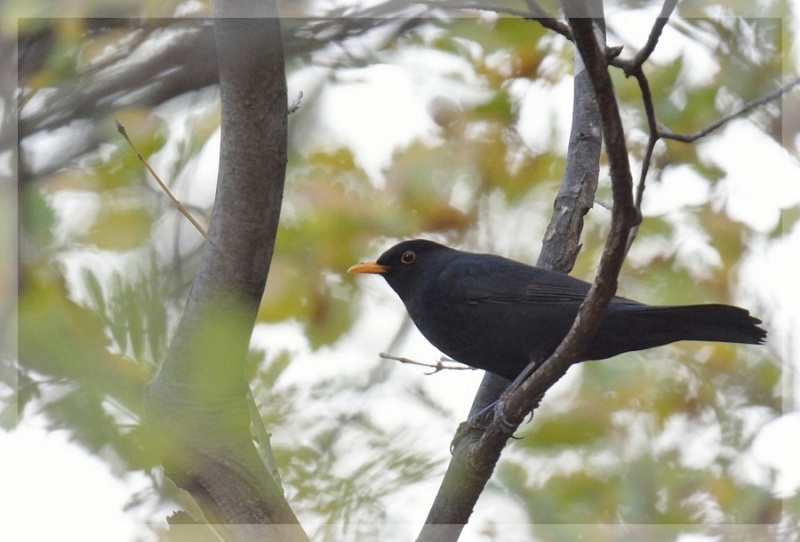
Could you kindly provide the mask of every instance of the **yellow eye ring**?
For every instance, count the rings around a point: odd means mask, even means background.
[[[411,264],[415,259],[416,255],[413,251],[409,250],[407,251],[406,251],[402,254],[400,259],[403,264]]]

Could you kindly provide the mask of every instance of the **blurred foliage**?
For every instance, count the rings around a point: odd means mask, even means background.
[[[204,224],[210,215],[210,202],[198,193],[216,177],[207,167],[219,124],[215,93],[198,90],[151,107],[139,104],[122,88],[113,97],[113,114],[102,111],[85,124],[67,125],[67,144],[86,135],[98,144],[53,170],[33,166],[55,152],[46,133],[22,145],[21,219],[19,325],[20,414],[45,413],[51,427],[68,430],[75,441],[126,470],[152,471],[156,463],[142,444],[141,391],[165,352],[196,266],[200,240],[155,187],[113,126],[116,118]],[[361,292],[344,270],[401,237],[428,236],[477,250],[497,250],[529,261],[549,215],[566,158],[555,137],[529,142],[518,119],[525,92],[535,81],[550,89],[571,71],[571,46],[531,21],[487,16],[482,18],[431,18],[378,47],[345,49],[343,56],[313,47],[295,54],[290,77],[320,62],[326,66],[313,85],[318,91],[349,84],[337,71],[369,70],[373,64],[403,64],[401,53],[414,46],[466,62],[466,72],[424,73],[429,79],[481,90],[480,96],[446,96],[429,104],[431,126],[424,135],[397,149],[377,178],[364,167],[359,151],[336,142],[311,148],[292,141],[281,225],[266,291],[257,317],[261,324],[297,323],[310,349],[320,353],[341,347],[358,323]],[[575,398],[552,408],[545,404],[498,467],[492,487],[520,504],[532,523],[771,523],[781,520],[780,501],[771,494],[770,481],[758,483],[737,474],[760,426],[781,414],[780,375],[774,352],[717,345],[671,347],[581,367]],[[443,467],[415,438],[411,420],[401,432],[387,430],[370,412],[354,413],[353,403],[373,383],[310,375],[307,387],[283,382],[293,351],[254,351],[250,380],[266,425],[276,428],[275,453],[292,506],[321,520],[323,539],[354,539],[372,534],[370,525],[396,518],[390,511],[394,497],[408,486],[439,474]],[[698,7],[681,4],[669,26],[713,57],[717,69],[699,82],[692,80],[693,61],[677,51],[670,60],[646,64],[659,120],[676,132],[691,132],[778,86],[792,31],[777,19],[737,19],[708,5],[705,18],[681,18],[682,10],[695,16]],[[726,302],[736,289],[733,271],[757,234],[727,215],[722,204],[710,196],[702,203],[645,219],[621,281],[623,294],[653,303]],[[128,26],[90,27],[78,19],[20,21],[23,38],[48,30],[49,51],[21,81],[21,100],[38,116],[50,88],[80,87],[85,68],[121,53],[138,34]],[[676,164],[688,166],[712,186],[725,182],[727,172],[692,145],[670,142],[658,146],[649,183]],[[635,167],[642,158],[647,127],[635,82],[614,73]],[[589,214],[576,274],[589,277],[602,249],[609,214],[600,207]],[[290,117],[291,128],[323,130],[325,112],[308,92],[300,109]],[[782,111],[771,103],[748,117],[780,144],[796,138],[774,129]],[[168,15],[181,4],[144,2],[128,5],[124,14]],[[692,463],[681,450],[702,443],[711,433],[714,451],[702,467]],[[537,119],[557,135],[556,119],[543,110]],[[436,417],[445,416],[422,398],[407,397]],[[795,208],[784,214],[784,233],[800,218]],[[24,13],[26,2],[8,2],[3,13]],[[154,490],[163,499],[173,495],[154,481]],[[361,525],[362,531],[348,531],[342,524]],[[88,16],[96,3],[81,3]],[[607,182],[598,197],[608,200]]]

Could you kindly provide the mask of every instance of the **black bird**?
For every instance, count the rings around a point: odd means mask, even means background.
[[[512,380],[517,377],[532,359],[552,353],[567,333],[590,287],[589,283],[561,273],[531,266],[495,255],[462,252],[425,239],[400,242],[382,254],[377,261],[360,263],[350,267],[349,272],[381,274],[404,303],[413,321],[424,336],[435,346],[453,359]],[[719,304],[668,306],[650,306],[620,297],[614,297],[596,334],[578,361],[605,359],[625,352],[640,350],[683,340],[762,344],[767,332],[757,325],[762,322],[741,308]]]

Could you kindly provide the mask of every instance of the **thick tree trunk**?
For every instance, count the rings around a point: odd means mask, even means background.
[[[274,1],[259,4],[257,18],[238,18],[242,3],[225,0],[213,4],[222,109],[222,139],[216,200],[201,264],[168,354],[146,394],[146,415],[167,474],[198,501],[207,521],[225,525],[222,532],[236,540],[307,540],[285,498],[279,483],[259,455],[251,437],[244,370],[250,337],[269,269],[278,225],[287,157],[287,96],[280,28]]]

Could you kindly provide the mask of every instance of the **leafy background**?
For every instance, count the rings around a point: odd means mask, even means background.
[[[280,231],[254,338],[249,377],[262,417],[271,434],[287,496],[303,522],[321,539],[408,538],[422,520],[448,459],[449,438],[466,411],[481,375],[469,370],[424,377],[420,369],[377,359],[381,350],[430,362],[440,355],[407,323],[402,306],[382,281],[345,275],[353,262],[373,258],[398,239],[423,236],[472,250],[493,252],[533,262],[550,213],[565,160],[571,100],[572,45],[532,22],[488,13],[461,19],[438,12],[403,28],[381,23],[344,41],[303,39],[319,20],[286,20],[290,97],[304,92],[301,108],[290,116],[290,157]],[[786,536],[797,523],[797,483],[788,486],[758,447],[771,424],[796,418],[798,291],[776,269],[798,245],[798,94],[796,90],[693,144],[659,143],[645,196],[644,222],[621,277],[622,294],[652,303],[726,302],[743,304],[764,318],[771,333],[767,348],[685,343],[573,368],[507,450],[465,536],[478,540],[553,539],[565,535],[556,524],[676,524],[664,537],[705,524],[779,524]],[[20,39],[46,32],[49,46],[20,77],[19,232],[18,318],[16,367],[2,372],[11,392],[4,392],[3,428],[12,434],[28,424],[66,437],[131,487],[125,513],[139,524],[135,539],[159,539],[167,513],[187,503],[160,472],[141,435],[141,392],[164,353],[197,264],[203,240],[160,193],[113,126],[117,118],[182,201],[205,224],[213,201],[219,117],[216,88],[206,85],[154,104],[137,99],[138,80],[85,114],[58,101],[87,86],[98,65],[120,63],[141,40],[168,40],[197,30],[192,24],[147,19],[144,34],[127,24],[96,26],[84,17],[111,13],[152,17],[207,12],[206,4],[166,2],[124,8],[100,2],[71,4],[68,18],[41,19],[43,4],[11,1],[3,5],[3,20],[18,18]],[[745,6],[681,3],[647,68],[660,121],[676,132],[691,132],[776,88],[797,70],[796,5],[770,2],[770,18],[739,18]],[[660,3],[608,5],[609,41],[633,52],[641,45]],[[647,128],[636,83],[617,73],[615,79],[635,171],[641,166]],[[590,279],[604,241],[610,214],[600,204],[589,213],[575,275]],[[284,15],[350,15],[355,8],[315,2],[283,3]],[[602,177],[598,200],[610,199],[609,182]],[[797,435],[783,434],[781,445],[798,447]],[[4,289],[14,289],[14,273],[3,271]]]

